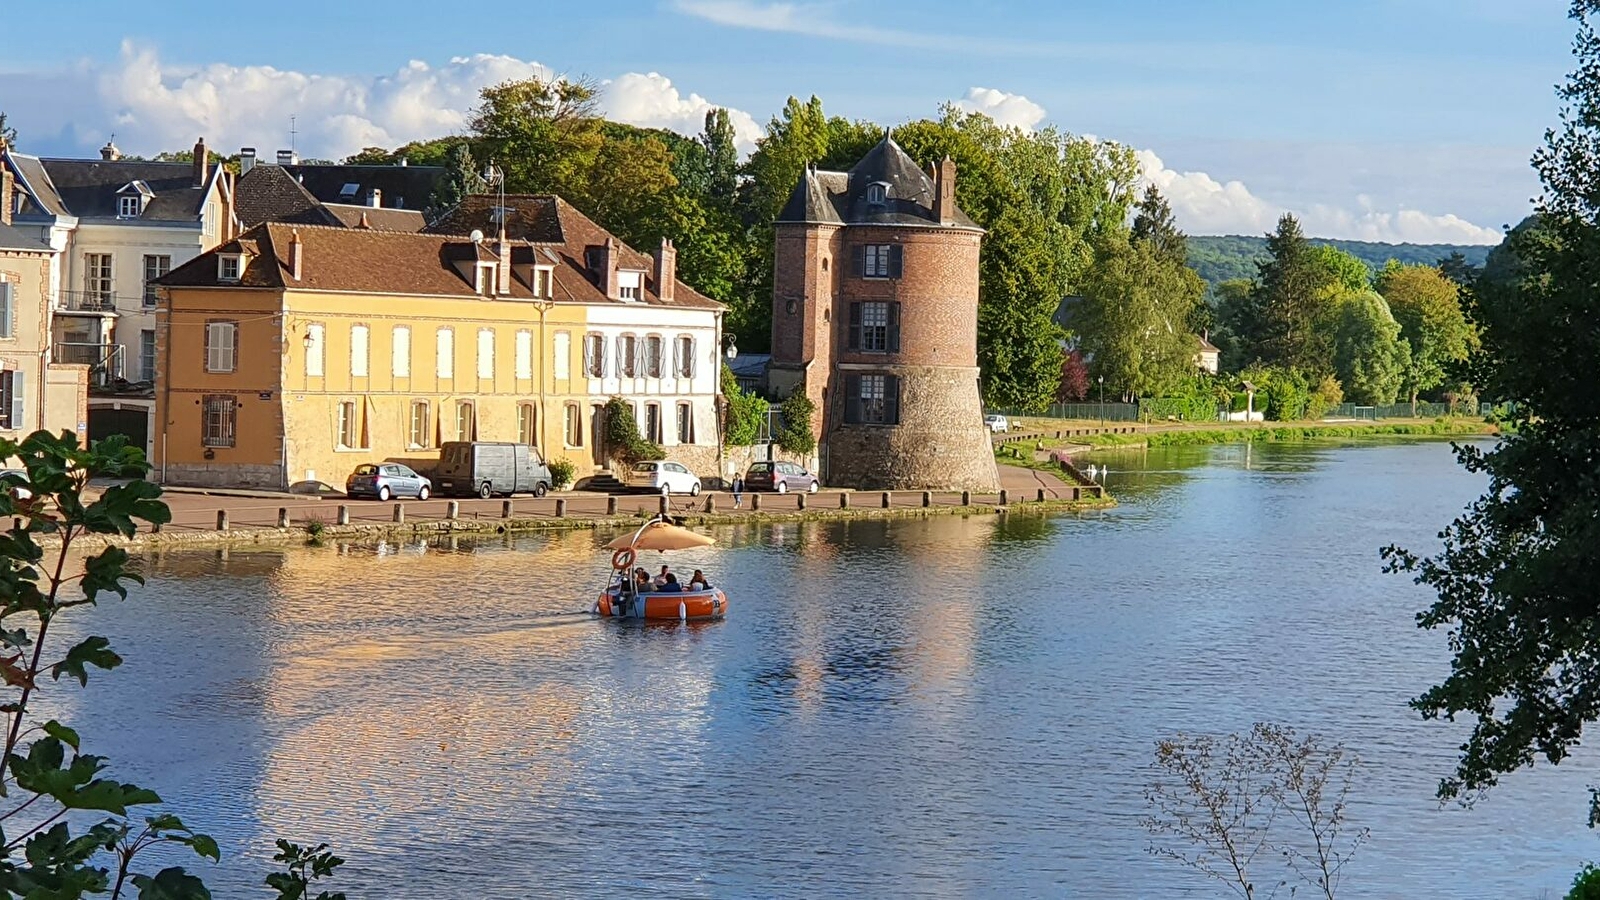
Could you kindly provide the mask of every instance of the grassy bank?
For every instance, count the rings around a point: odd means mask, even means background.
[[[1434,437],[1491,435],[1498,433],[1497,427],[1479,420],[1463,419],[1442,419],[1431,422],[1382,424],[1296,424],[1272,426],[1259,425],[1209,429],[1156,430],[1134,435],[1111,434],[1088,436],[1076,440],[1097,449],[1137,446],[1155,447],[1252,442],[1289,442],[1376,437]]]

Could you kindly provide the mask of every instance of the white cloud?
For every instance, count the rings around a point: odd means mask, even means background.
[[[1282,212],[1293,212],[1300,218],[1303,229],[1308,236],[1388,242],[1498,244],[1503,236],[1497,229],[1482,227],[1453,214],[1433,214],[1408,208],[1380,209],[1366,196],[1357,196],[1354,209],[1321,203],[1291,210],[1254,195],[1244,183],[1235,179],[1222,184],[1206,172],[1181,172],[1168,168],[1156,153],[1142,149],[1137,154],[1143,177],[1162,191],[1171,205],[1178,222],[1192,234],[1260,234],[1272,230]]]
[[[956,102],[957,106],[965,111],[981,113],[988,116],[1000,125],[1032,130],[1046,117],[1046,109],[1022,95],[990,88],[972,87],[964,98]]]
[[[414,60],[392,73],[372,76],[325,75],[259,66],[236,66],[220,63],[186,67],[165,63],[152,48],[125,41],[117,64],[94,71],[95,97],[61,99],[98,102],[98,108],[76,110],[74,120],[98,116],[125,151],[146,154],[188,146],[199,135],[220,151],[254,145],[265,153],[287,145],[291,116],[295,117],[296,147],[304,157],[340,158],[368,146],[394,147],[410,141],[463,132],[483,87],[511,79],[552,78],[558,73],[539,62],[492,54],[455,57],[440,66]],[[604,83],[600,105],[607,116],[619,121],[695,134],[702,129],[705,112],[716,105],[696,93],[685,95],[660,73],[627,73]],[[729,110],[741,146],[750,149],[761,131],[748,112]]]

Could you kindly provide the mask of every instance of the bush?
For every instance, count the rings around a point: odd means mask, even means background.
[[[1330,410],[1339,406],[1343,400],[1343,391],[1339,380],[1331,375],[1325,375],[1310,395],[1305,416],[1310,419],[1321,419]]]
[[[750,446],[759,438],[762,420],[766,413],[768,404],[762,397],[741,390],[731,370],[724,364],[722,370],[722,389],[727,405],[724,426],[724,443],[728,446]]]
[[[780,448],[793,454],[808,455],[815,450],[816,442],[812,429],[812,418],[815,412],[815,405],[805,393],[802,387],[795,390],[781,405],[783,424],[775,439]]]
[[[548,461],[548,467],[552,476],[552,487],[558,490],[570,487],[574,481],[576,473],[576,466],[570,460],[563,458]]]
[[[1586,865],[1574,878],[1571,891],[1565,896],[1565,900],[1600,900],[1600,869],[1591,863]]]
[[[659,445],[645,439],[641,434],[631,405],[619,397],[613,397],[606,404],[605,438],[608,452],[612,459],[630,466],[637,461],[663,458],[664,451]]]

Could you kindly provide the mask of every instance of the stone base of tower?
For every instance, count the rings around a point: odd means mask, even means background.
[[[827,484],[866,490],[968,490],[991,493],[1000,490],[990,433],[982,424],[983,415],[976,368],[902,366],[887,369],[901,378],[899,424],[893,426],[844,424],[841,416],[831,416],[825,442]]]

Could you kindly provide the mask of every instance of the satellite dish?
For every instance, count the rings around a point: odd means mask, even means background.
[[[474,229],[470,234],[471,241],[475,244],[481,243],[484,239],[484,234],[482,230]]]

